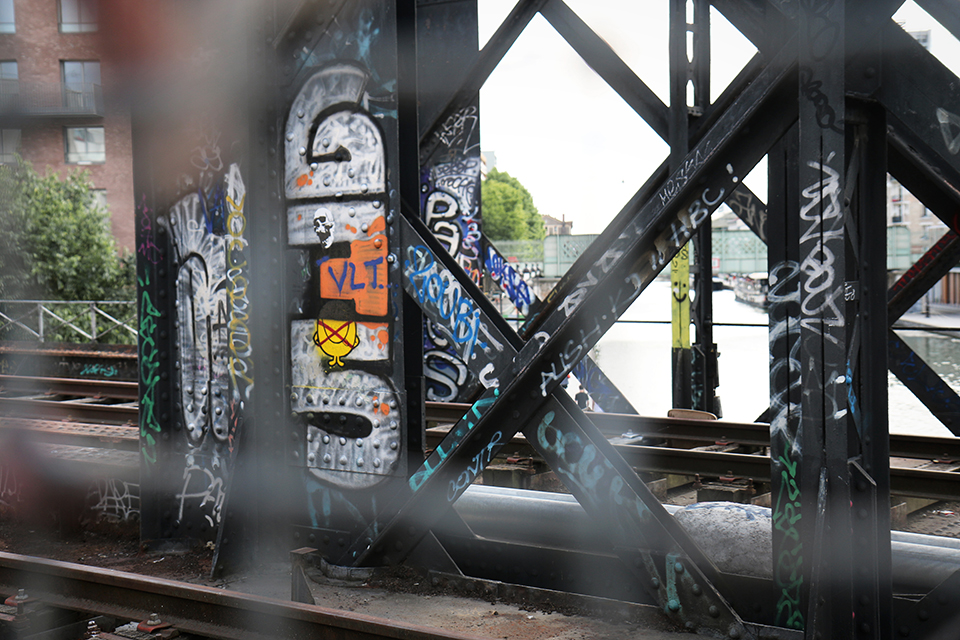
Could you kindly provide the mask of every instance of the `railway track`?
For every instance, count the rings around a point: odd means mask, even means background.
[[[111,380],[88,380],[0,375],[0,430],[14,428],[29,430],[39,441],[64,446],[91,447],[133,452],[138,450],[136,383]],[[768,424],[743,423],[595,413],[589,415],[596,425],[611,438],[621,455],[638,470],[668,474],[747,478],[763,483],[770,480],[769,459],[762,450],[769,445]],[[960,438],[896,435],[890,435],[891,465],[891,486],[893,494],[946,500],[960,498]],[[452,424],[469,409],[469,405],[428,402],[426,406],[427,448],[435,448],[446,433],[446,425]],[[519,433],[503,450],[506,455],[517,458],[533,459],[538,456]],[[662,442],[665,446],[649,446],[650,441]]]
[[[204,638],[226,640],[242,639],[249,640],[283,638],[335,638],[339,640],[403,639],[410,640],[465,640],[471,636],[343,611],[249,595],[238,592],[91,567],[0,552],[0,613],[0,637],[81,637],[93,620],[101,630],[98,637],[105,639],[159,637]],[[157,632],[157,636],[143,635],[145,631]]]

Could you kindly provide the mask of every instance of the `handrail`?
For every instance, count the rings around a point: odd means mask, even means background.
[[[103,337],[117,329],[123,329],[133,337],[137,337],[135,302],[118,300],[98,301],[0,300],[0,337],[18,330],[23,331],[42,342],[48,341],[63,342],[99,342]],[[120,313],[109,306],[121,306]],[[98,322],[98,318],[105,319],[109,322]],[[84,339],[78,341],[77,335]]]

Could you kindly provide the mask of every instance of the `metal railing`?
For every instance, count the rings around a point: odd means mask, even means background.
[[[137,335],[135,301],[49,301],[27,300],[0,300],[0,340],[34,340],[42,342],[103,342],[108,335],[117,343],[134,343]]]
[[[101,86],[92,83],[74,84],[36,82],[15,80],[1,80],[0,85],[0,114],[6,115],[63,116],[104,116],[104,106]]]

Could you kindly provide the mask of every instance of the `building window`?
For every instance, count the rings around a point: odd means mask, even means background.
[[[62,61],[61,65],[64,100],[64,106],[71,108],[90,108],[95,107],[96,88],[100,86],[100,63],[96,61]]]
[[[59,0],[59,9],[60,29],[61,33],[76,33],[95,32],[98,28],[98,0]]]
[[[16,154],[19,153],[21,133],[20,129],[2,129],[0,132],[0,164],[11,164],[16,162]]]
[[[104,211],[108,211],[107,190],[100,188],[91,188],[90,192],[94,206],[99,209]]]
[[[66,164],[89,164],[105,162],[105,140],[103,127],[66,127],[65,132]]]
[[[15,16],[13,0],[0,0],[0,33],[15,33]]]

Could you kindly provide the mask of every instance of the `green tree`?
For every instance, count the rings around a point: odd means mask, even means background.
[[[518,180],[507,173],[494,168],[488,174],[482,185],[482,221],[484,233],[490,240],[542,240],[545,236],[545,229],[542,218],[533,202],[532,195]]]
[[[0,297],[11,299],[36,298],[54,300],[88,300],[133,299],[135,264],[133,257],[119,255],[110,228],[108,214],[94,203],[87,172],[72,172],[62,179],[52,171],[41,177],[28,163],[22,161],[17,164],[0,166],[0,267]]]

